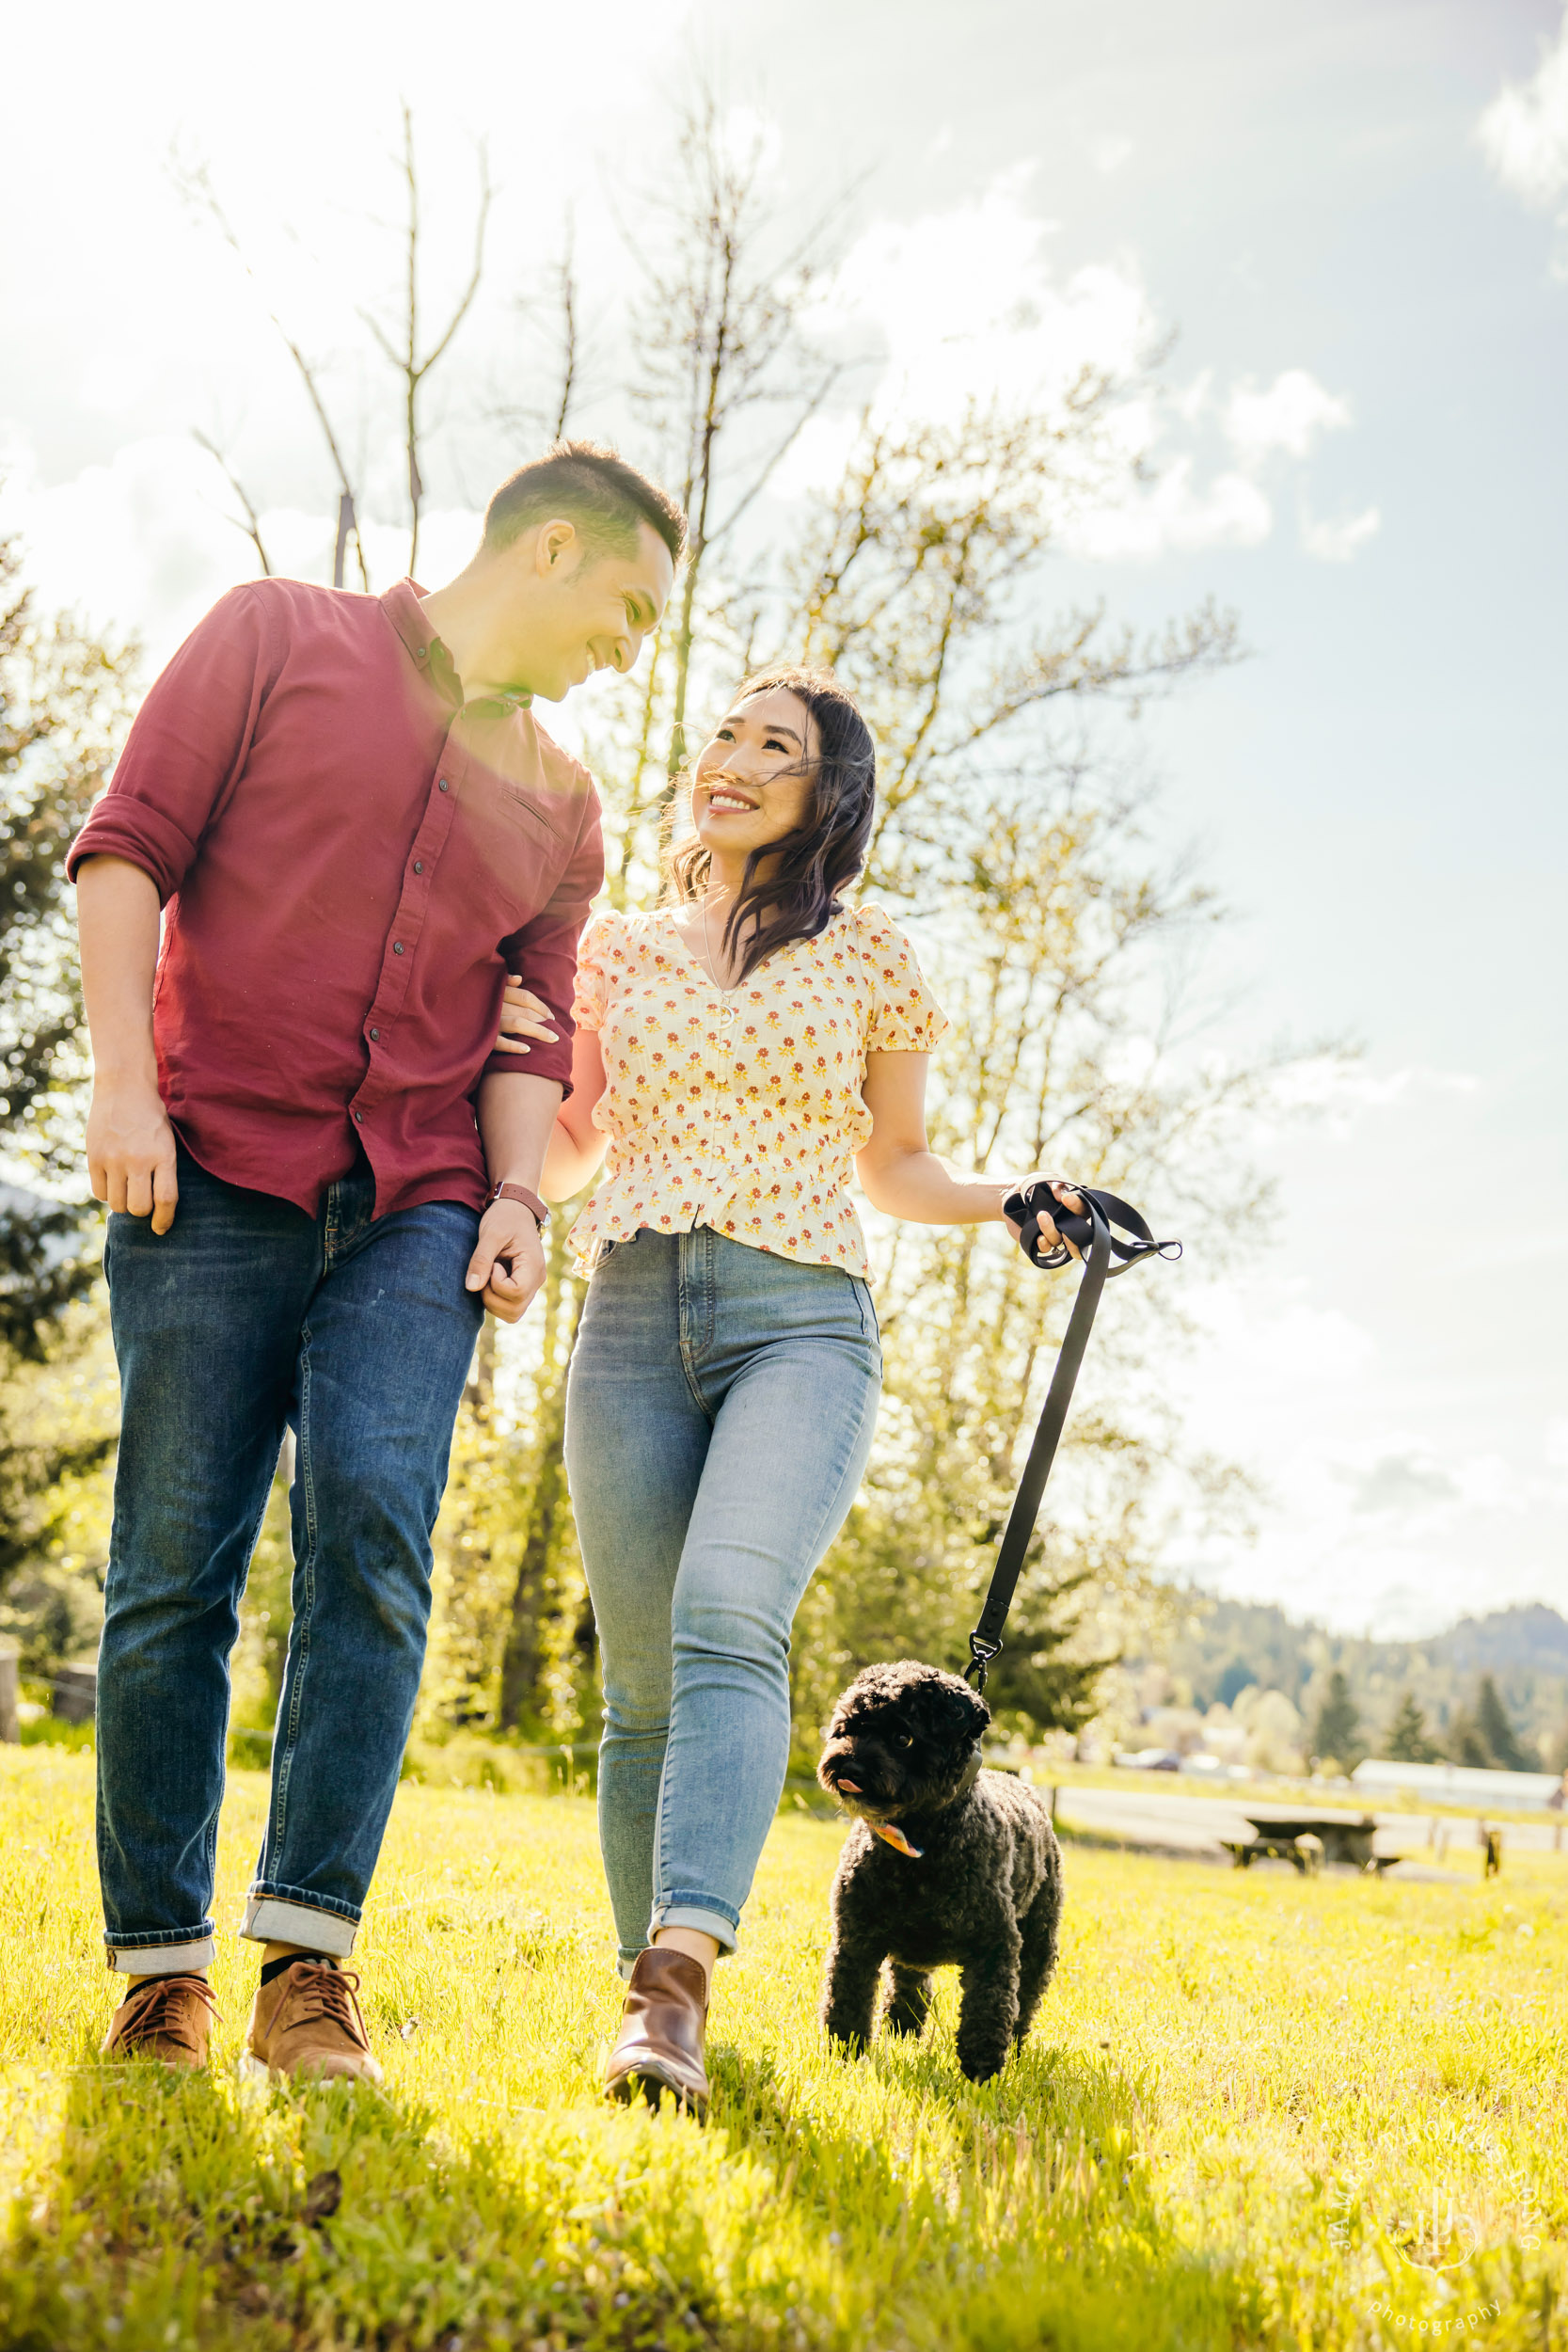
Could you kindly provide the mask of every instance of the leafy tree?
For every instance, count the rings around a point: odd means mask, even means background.
[[[1385,1740],[1385,1754],[1390,1760],[1428,1764],[1438,1759],[1438,1751],[1428,1735],[1425,1716],[1410,1690],[1405,1690]]]
[[[1000,1730],[1037,1739],[1049,1730],[1078,1731],[1098,1710],[1100,1677],[1117,1660],[1115,1655],[1087,1656],[1064,1654],[1072,1646],[1082,1647],[1082,1629],[1077,1615],[1061,1616],[1062,1603],[1089,1581],[1087,1569],[1056,1581],[1046,1581],[1037,1562],[1033,1569],[1026,1569],[1006,1628],[1003,1651],[990,1664],[984,1692]]]
[[[1320,1706],[1312,1735],[1312,1751],[1317,1759],[1336,1761],[1341,1769],[1349,1772],[1365,1749],[1359,1736],[1359,1716],[1344,1673],[1337,1668],[1330,1673],[1326,1692]]]
[[[1477,1690],[1476,1724],[1494,1767],[1513,1771],[1529,1771],[1537,1768],[1522,1747],[1492,1676],[1488,1673],[1481,1677]]]

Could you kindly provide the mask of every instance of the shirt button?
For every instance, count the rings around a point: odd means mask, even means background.
[[[362,1118],[361,1114],[358,1110],[355,1110],[353,1116],[355,1123],[362,1123]]]
[[[404,953],[404,942],[399,941],[393,943],[393,953],[400,956]]]
[[[369,1032],[370,1039],[373,1041],[377,1041],[379,1038],[379,1028],[372,1026]]]
[[[438,790],[445,794],[449,788],[448,781],[444,778],[439,780],[438,785]]]
[[[415,860],[413,869],[416,874],[420,874],[423,870],[423,862],[419,860]]]

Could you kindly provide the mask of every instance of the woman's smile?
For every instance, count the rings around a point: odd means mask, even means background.
[[[731,787],[715,787],[710,788],[708,798],[709,813],[754,813],[757,803]]]

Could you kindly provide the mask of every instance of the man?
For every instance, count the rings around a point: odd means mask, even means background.
[[[275,1740],[267,1828],[241,1932],[265,1947],[247,2044],[252,2064],[281,2074],[379,2075],[346,1973],[412,1719],[428,1621],[431,1532],[446,1479],[451,1434],[484,1308],[516,1321],[542,1281],[542,1163],[568,1073],[577,936],[604,868],[593,783],[536,725],[532,699],[559,700],[598,668],[629,671],[669,596],[686,530],[678,506],[609,450],[563,442],[497,490],[474,561],[433,596],[404,580],[380,599],[272,579],[224,596],[151,688],[107,792],[71,850],[95,1076],[87,1143],[93,1190],[111,1209],[106,1263],[124,1407],[98,1693],[99,1849],[109,1967],[133,1979],[103,2049],[202,2065],[212,2015],[213,1883],[237,1603],[287,1424],[295,1427],[293,1618]],[[551,1009],[529,1060],[491,1053],[509,970]]]

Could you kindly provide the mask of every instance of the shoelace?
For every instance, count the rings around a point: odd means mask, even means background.
[[[205,1980],[195,1977],[162,1980],[148,1993],[142,2006],[128,2023],[123,2038],[126,2045],[134,2050],[159,2035],[198,2058],[202,2049],[180,2006],[193,1994],[204,2004],[214,2021],[223,2022],[214,1998]]]
[[[319,2019],[341,2027],[363,2047],[369,2049],[368,2034],[356,1997],[359,1978],[355,1974],[318,1964],[301,1963],[290,1972],[291,1987],[297,1987],[303,2000],[294,2023]]]

